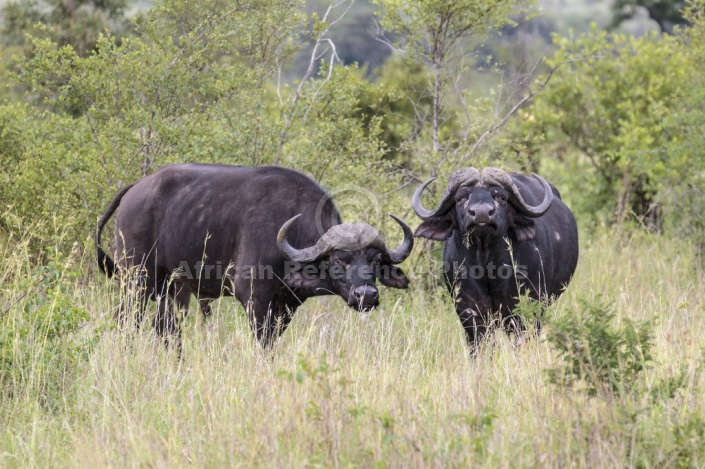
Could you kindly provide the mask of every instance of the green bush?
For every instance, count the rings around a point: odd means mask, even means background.
[[[65,251],[74,242],[89,243],[98,217],[119,189],[171,162],[196,162],[253,165],[280,164],[304,171],[332,190],[351,181],[376,193],[391,193],[398,185],[381,136],[380,118],[361,113],[361,101],[372,86],[353,68],[336,62],[304,77],[299,85],[274,84],[281,65],[299,47],[301,30],[311,27],[311,33],[324,36],[329,24],[313,14],[310,26],[298,0],[249,0],[245,2],[201,1],[196,9],[190,1],[170,0],[160,2],[138,23],[140,35],[120,40],[108,33],[97,38],[94,53],[83,56],[70,45],[63,46],[49,38],[29,37],[27,56],[18,58],[16,82],[30,90],[29,98],[38,105],[0,105],[0,134],[8,137],[0,146],[0,176],[5,184],[0,187],[0,200],[25,222],[42,221],[35,253],[41,254],[41,245],[51,244],[62,229],[67,232]],[[11,222],[0,220],[0,227]]]
[[[41,404],[49,409],[66,399],[64,384],[72,381],[66,377],[75,373],[78,363],[85,359],[97,336],[84,330],[90,318],[87,310],[76,304],[75,288],[82,276],[76,260],[50,248],[46,252],[47,263],[31,269],[30,275],[15,277],[10,270],[15,269],[24,270],[17,263],[26,263],[25,251],[19,249],[19,255],[11,255],[6,258],[5,269],[0,273],[10,288],[2,302],[0,313],[0,393],[7,397],[16,397],[21,394],[36,396]]]
[[[570,311],[562,317],[552,321],[548,330],[547,339],[563,363],[560,367],[547,370],[551,383],[564,387],[582,387],[589,396],[599,395],[605,397],[627,393],[634,388],[635,383],[652,360],[651,351],[653,344],[652,326],[647,322],[635,322],[627,318],[622,319],[623,324],[619,326],[614,324],[617,315],[612,305],[599,301],[592,303],[582,299],[579,311]]]
[[[523,156],[531,161],[535,158],[556,160],[559,176],[572,191],[581,195],[573,201],[573,207],[583,218],[623,222],[630,214],[651,227],[659,227],[658,195],[667,188],[666,179],[670,176],[685,176],[692,168],[681,155],[668,149],[668,145],[680,132],[677,126],[667,124],[690,94],[686,85],[691,66],[681,45],[675,37],[648,34],[638,37],[599,31],[594,24],[592,31],[578,36],[554,37],[555,52],[545,61],[554,71],[545,89],[535,97],[523,119],[516,122],[515,133],[518,140],[526,140]]]

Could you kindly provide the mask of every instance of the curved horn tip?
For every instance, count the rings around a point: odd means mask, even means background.
[[[278,233],[277,239],[279,243],[280,242],[283,241],[285,237],[289,227],[300,217],[303,215],[301,213],[294,216],[284,223],[281,227]]]
[[[543,178],[536,173],[532,173],[533,177],[540,182],[544,190],[544,197],[542,201],[539,206],[533,207],[522,207],[528,212],[524,214],[531,217],[537,217],[541,216],[546,213],[552,204],[554,199],[554,194],[552,189],[549,183]]]
[[[398,217],[393,214],[389,213],[390,217],[397,221],[400,225],[404,225],[408,226],[404,220]]]
[[[286,239],[287,232],[291,224],[293,224],[302,214],[298,214],[283,224],[278,233],[277,238],[277,246],[283,254],[291,260],[297,262],[309,262],[318,258],[322,251],[324,251],[324,247],[322,244],[322,238],[313,246],[307,248],[301,249],[294,248]]]
[[[425,209],[421,203],[421,199],[423,192],[431,183],[437,179],[437,177],[433,177],[421,183],[421,184],[415,191],[412,198],[412,208],[418,217],[424,219],[435,216],[435,212],[438,208],[431,210]]]
[[[397,264],[402,262],[410,255],[414,245],[413,233],[408,224],[398,217],[392,214],[389,215],[401,226],[404,233],[404,240],[399,248],[392,250],[387,249],[387,253],[394,264]]]
[[[402,219],[398,217],[393,214],[390,214],[390,217],[394,219],[402,228],[406,236],[410,235],[413,239],[413,233],[409,225]]]
[[[438,178],[434,176],[427,180],[421,183],[421,185],[417,187],[417,188],[414,193],[414,198],[418,197],[419,198],[420,198],[424,190],[432,183]]]

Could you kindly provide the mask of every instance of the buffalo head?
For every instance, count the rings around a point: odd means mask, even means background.
[[[279,231],[277,242],[279,248],[291,262],[284,281],[290,288],[307,290],[312,294],[334,293],[345,299],[350,306],[362,310],[369,310],[379,304],[379,295],[375,284],[377,278],[384,285],[395,288],[407,288],[409,281],[402,270],[395,265],[407,258],[413,247],[413,234],[408,225],[402,220],[392,215],[402,228],[406,238],[398,249],[390,249],[386,244],[377,230],[365,223],[343,224],[335,225],[323,234],[315,245],[300,249],[294,248],[287,240],[287,233],[291,226],[302,215],[297,215],[286,222]]]
[[[430,179],[419,186],[413,197],[412,206],[418,216],[424,220],[417,230],[416,236],[437,240],[447,240],[456,229],[467,237],[507,237],[511,229],[519,240],[533,239],[535,235],[534,224],[531,219],[542,216],[551,206],[554,195],[550,185],[540,176],[533,174],[542,187],[542,202],[536,206],[528,205],[512,177],[501,169],[489,167],[481,171],[474,168],[466,168],[457,171],[452,175],[437,207],[431,210],[425,209],[421,204],[421,196],[423,191],[435,178]]]

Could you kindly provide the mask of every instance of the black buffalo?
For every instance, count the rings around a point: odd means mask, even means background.
[[[453,173],[438,205],[434,210],[425,210],[420,201],[422,192],[435,178],[426,181],[415,192],[412,205],[418,216],[424,220],[415,233],[416,236],[444,242],[444,267],[447,285],[455,299],[456,311],[465,330],[468,342],[474,348],[496,319],[500,319],[507,330],[519,332],[525,330],[522,317],[512,315],[521,294],[528,294],[535,300],[550,301],[561,294],[571,279],[578,261],[578,236],[576,222],[570,210],[561,200],[558,191],[537,175],[509,174],[497,168],[487,168],[482,171],[472,168],[466,168]]]
[[[197,295],[203,313],[209,313],[209,301],[224,295],[234,295],[247,310],[252,329],[261,344],[267,347],[286,328],[298,306],[308,297],[333,294],[341,296],[351,307],[364,311],[378,305],[379,297],[375,279],[393,288],[407,288],[409,280],[397,265],[408,256],[413,246],[413,233],[402,220],[394,217],[404,231],[405,239],[398,249],[388,248],[376,229],[364,223],[344,224],[331,198],[318,184],[302,173],[281,167],[254,168],[203,164],[172,164],[119,191],[99,222],[95,239],[100,269],[110,277],[117,272],[124,273],[123,278],[136,278],[140,296],[138,325],[143,315],[147,298],[158,301],[158,311],[154,321],[155,330],[165,338],[174,337],[180,346],[180,330],[172,302],[186,313],[191,294]],[[119,205],[115,228],[116,263],[99,247],[101,231]],[[120,317],[125,315],[124,303],[120,309]]]

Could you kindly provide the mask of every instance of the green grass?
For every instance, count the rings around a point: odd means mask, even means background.
[[[337,297],[308,300],[272,354],[266,355],[256,346],[240,306],[225,298],[214,304],[214,317],[205,325],[193,312],[184,326],[184,362],[167,353],[148,328],[138,333],[123,333],[112,327],[112,312],[119,301],[114,284],[95,274],[72,278],[70,272],[91,272],[91,256],[66,258],[52,271],[66,292],[59,294],[41,285],[28,294],[29,278],[40,278],[22,242],[5,241],[0,248],[0,296],[2,368],[0,378],[0,467],[299,467],[303,466],[460,467],[483,464],[492,467],[688,467],[705,465],[703,379],[698,369],[705,343],[702,274],[686,243],[641,234],[619,240],[607,232],[584,244],[577,272],[568,292],[546,312],[549,318],[577,309],[580,299],[592,300],[598,296],[614,303],[617,320],[653,321],[655,362],[633,385],[633,393],[605,399],[550,384],[545,370],[559,365],[557,355],[546,340],[532,340],[517,348],[503,333],[497,333],[475,359],[470,358],[459,323],[445,292],[414,289],[399,293],[386,289],[380,310],[364,315],[353,312]],[[55,334],[49,326],[71,307],[90,316]],[[685,378],[671,397],[654,392],[683,368]],[[43,295],[45,307],[25,311]]]

